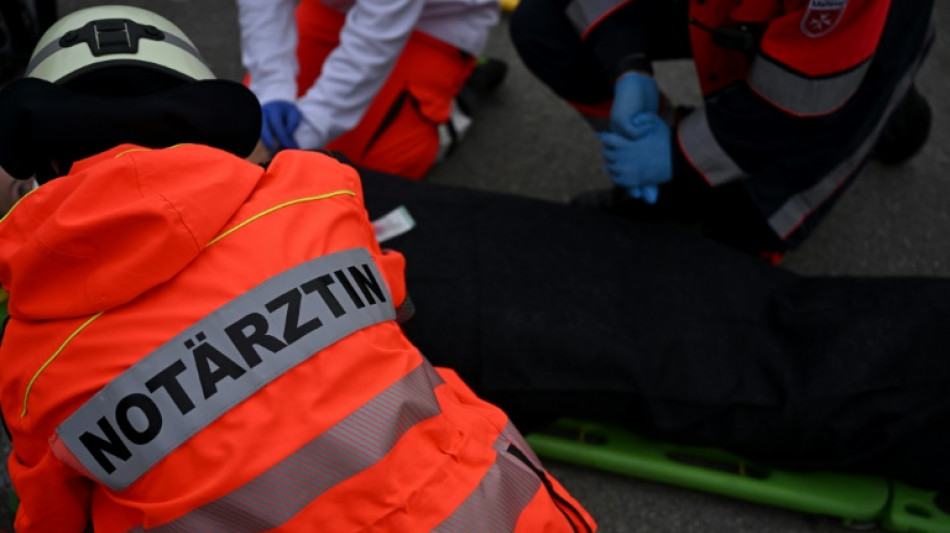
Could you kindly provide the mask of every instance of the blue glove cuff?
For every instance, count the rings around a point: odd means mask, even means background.
[[[614,94],[619,95],[631,93],[635,94],[639,94],[642,102],[641,108],[629,110],[632,115],[647,112],[657,113],[659,111],[660,95],[658,87],[654,78],[650,76],[637,72],[630,71],[625,73],[618,78],[614,87]]]
[[[641,199],[648,203],[656,203],[660,185],[672,180],[672,130],[663,120],[654,113],[641,113],[631,120],[630,128],[615,132],[603,132],[599,134],[605,161],[605,169],[613,182],[627,190],[632,197]]]
[[[298,148],[297,144],[294,138],[294,132],[300,124],[302,117],[300,112],[293,102],[278,100],[265,103],[261,106],[262,116],[262,124],[261,139],[264,145],[270,150],[290,148]]]

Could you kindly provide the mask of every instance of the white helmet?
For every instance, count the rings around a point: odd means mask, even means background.
[[[107,5],[82,9],[65,16],[48,29],[35,47],[24,76],[41,79],[54,83],[62,83],[75,76],[88,71],[117,64],[132,65],[155,69],[190,80],[215,79],[214,75],[192,42],[180,28],[164,17],[144,9],[129,6]]]
[[[243,158],[250,154],[259,139],[261,123],[260,103],[247,87],[233,80],[216,79],[190,39],[174,23],[148,10],[126,6],[98,6],[75,11],[52,25],[39,40],[23,77],[0,89],[0,166],[17,179],[37,178],[41,183],[66,171],[72,163],[126,142],[157,149],[181,143],[199,143],[225,150]]]

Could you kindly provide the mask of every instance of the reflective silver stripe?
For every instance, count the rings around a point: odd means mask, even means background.
[[[679,141],[686,157],[691,163],[705,178],[713,186],[718,186],[733,181],[745,178],[746,174],[725,151],[717,141],[709,126],[707,116],[704,108],[700,107],[682,119],[678,128]]]
[[[535,468],[543,471],[543,466],[541,461],[519,431],[517,429],[513,423],[509,422],[502,434],[503,438],[520,449]]]
[[[879,116],[872,132],[868,134],[860,146],[853,153],[813,186],[791,197],[774,213],[769,217],[768,222],[773,231],[783,238],[787,238],[801,223],[809,215],[852,175],[856,172],[871,153],[890,116],[910,89],[916,74],[925,56],[927,46],[898,83],[886,110]],[[934,29],[932,25],[925,43],[933,37]]]
[[[133,365],[103,388],[56,429],[60,440],[93,477],[116,491],[123,490],[190,437],[280,375],[353,332],[396,317],[387,288],[368,251],[359,247],[311,260],[271,278],[206,316]],[[187,305],[187,294],[181,303]]]
[[[531,470],[517,458],[507,452],[508,445],[513,443],[534,462],[534,466],[540,470],[539,462],[510,422],[505,430],[499,437],[494,446],[497,453],[495,462],[476,488],[456,510],[453,514],[432,531],[439,533],[473,533],[514,531],[521,514],[541,487],[541,481],[537,473]]]
[[[407,294],[404,299],[403,303],[396,309],[396,322],[402,324],[409,320],[414,316],[416,309],[414,303],[408,294]]]
[[[630,0],[574,0],[566,7],[566,14],[578,33],[583,35],[593,25],[610,12],[620,6],[628,2]]]
[[[756,93],[776,106],[792,114],[802,116],[813,116],[831,113],[846,103],[849,98],[857,91],[871,63],[870,59],[850,70],[833,76],[818,78],[813,78],[788,70],[762,54],[758,54],[752,63],[747,79],[750,86]]]
[[[37,66],[55,53],[63,49],[60,43],[60,39],[55,39],[34,55],[30,60],[23,76],[28,77]],[[207,66],[205,61],[198,50],[188,42],[168,32],[162,32],[165,38],[162,41],[182,49],[192,55]]]
[[[139,526],[128,533],[154,532],[161,533],[253,533],[268,531],[284,524],[329,489],[370,467],[384,457],[407,431],[418,423],[439,414],[440,408],[432,390],[443,381],[429,363],[424,361],[419,366],[380,394],[293,454],[236,490],[177,519],[147,530]]]

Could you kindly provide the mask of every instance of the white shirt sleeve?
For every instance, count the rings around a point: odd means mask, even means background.
[[[251,76],[249,87],[262,104],[276,100],[295,101],[297,93],[296,80],[299,67],[296,60],[297,31],[294,16],[295,0],[237,0],[239,21],[241,36],[241,52],[242,64]]]
[[[357,125],[390,73],[417,23],[426,0],[356,0],[346,15],[345,24],[340,35],[340,45],[330,53],[316,82],[297,103],[304,119],[295,133],[295,139],[303,150],[320,148]],[[241,0],[242,2],[265,3],[272,0]]]

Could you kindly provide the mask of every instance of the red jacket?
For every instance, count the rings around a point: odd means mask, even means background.
[[[403,335],[395,319],[406,298],[401,254],[380,251],[365,211],[356,171],[320,154],[294,151],[280,153],[267,171],[224,152],[195,144],[154,151],[127,145],[76,163],[68,176],[52,180],[23,199],[0,224],[0,283],[9,293],[9,321],[0,350],[0,401],[14,444],[8,467],[20,502],[16,525],[20,532],[82,532],[91,520],[97,533],[141,531],[426,531],[464,526],[478,530],[565,531],[593,529],[591,518],[544,470],[502,411],[478,399],[451,371],[433,369]]]
[[[677,128],[678,151],[674,158],[674,172],[696,171],[713,187],[740,180],[776,234],[787,239],[797,232],[809,217],[852,179],[873,151],[874,143],[892,112],[907,91],[932,38],[932,0],[893,2],[889,0],[691,0],[689,8],[690,44],[705,105],[684,118]],[[624,6],[639,0],[574,0],[566,11],[577,29],[589,40],[604,37],[593,30],[602,25],[617,33],[630,30],[615,20],[624,17]],[[627,51],[614,49],[598,56],[608,71],[614,70]]]

